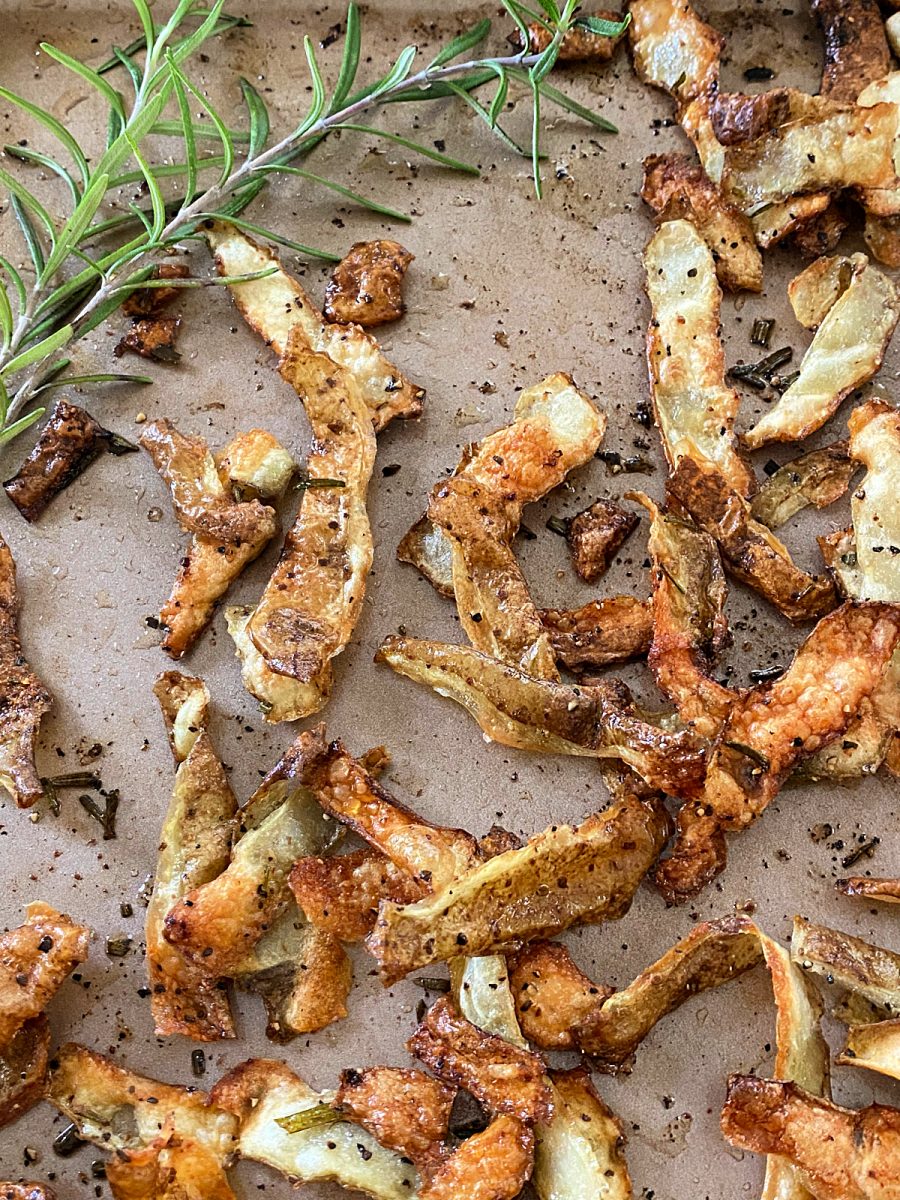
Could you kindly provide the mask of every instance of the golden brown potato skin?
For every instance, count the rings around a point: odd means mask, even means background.
[[[87,958],[91,932],[87,927],[77,924],[69,917],[40,902],[28,906],[26,923],[0,936],[0,1046],[6,1045],[25,1021],[40,1015],[72,970]]]
[[[740,495],[732,490],[722,474],[711,463],[701,464],[689,458],[682,458],[668,481],[667,490],[672,501],[690,513],[699,526],[717,541],[727,565],[735,577],[760,593],[791,621],[799,622],[822,616],[836,606],[836,596],[833,584],[828,580],[810,576],[795,565],[781,542],[752,517],[749,507]]]
[[[695,894],[725,868],[726,850],[723,829],[740,830],[752,824],[770,803],[796,765],[845,731],[857,714],[861,704],[878,687],[900,637],[900,606],[877,602],[848,602],[818,623],[783,676],[745,691],[731,710],[709,764],[704,789],[698,801],[683,805],[678,817],[679,835],[670,857],[659,863],[654,880],[671,903]]]
[[[660,220],[686,219],[692,223],[707,243],[715,261],[717,278],[722,286],[732,292],[744,290],[759,292],[762,287],[762,260],[749,218],[735,207],[708,177],[700,164],[685,155],[671,153],[649,156],[644,160],[641,196]]]
[[[420,1200],[512,1200],[520,1194],[532,1171],[534,1160],[534,1135],[529,1126],[509,1115],[500,1115],[483,1131],[469,1138],[448,1158],[419,1192]]]
[[[845,895],[869,899],[873,899],[887,903],[900,903],[900,879],[890,878],[873,878],[862,876],[855,876],[837,880],[835,887]]]
[[[372,241],[355,243],[334,270],[326,289],[324,311],[327,320],[345,324],[355,323],[364,327],[372,327],[398,319],[405,311],[402,289],[406,271],[415,256],[396,241],[381,239]]]
[[[5,788],[21,808],[29,807],[43,796],[43,789],[34,761],[35,744],[43,715],[52,707],[52,696],[29,666],[23,653],[18,631],[19,600],[16,579],[16,567],[11,552],[0,536],[0,697],[0,786]]]
[[[460,1015],[449,998],[444,997],[434,1004],[407,1043],[410,1053],[428,1066],[445,1082],[465,1088],[494,1115],[506,1114],[526,1123],[549,1120],[553,1113],[551,1092],[545,1079],[546,1068],[542,1059],[499,1036],[486,1033]]]
[[[49,1186],[39,1182],[14,1183],[10,1182],[0,1182],[0,1200],[56,1200],[56,1194]]]
[[[534,942],[508,956],[509,982],[522,1032],[527,1040],[542,1050],[573,1050],[579,1048],[573,1030],[613,994],[614,989],[595,984],[577,967],[566,947],[561,944],[543,940]]]
[[[40,516],[52,500],[86,469],[102,450],[113,445],[116,453],[137,448],[121,440],[113,441],[113,437],[88,412],[61,397],[54,407],[35,445],[16,474],[3,483],[4,490],[26,521],[33,522]]]
[[[137,318],[116,346],[114,352],[117,357],[129,352],[157,361],[167,363],[177,363],[181,356],[175,347],[182,324],[182,318],[178,316],[154,316]]]
[[[46,1015],[42,1014],[26,1021],[7,1042],[0,1045],[0,1128],[12,1122],[40,1101],[44,1095],[50,1051],[50,1028]]]
[[[114,1200],[235,1200],[221,1161],[207,1149],[189,1140],[166,1135],[148,1146],[120,1152],[106,1163],[106,1175]]]
[[[640,519],[637,514],[608,499],[599,499],[588,508],[577,514],[569,524],[566,538],[577,574],[588,583],[596,582],[605,574],[619,550],[630,535],[637,528]]]
[[[549,635],[552,648],[558,662],[571,670],[602,666],[643,656],[649,650],[652,633],[652,615],[648,602],[627,595],[594,600],[575,610],[540,609],[540,618]]]
[[[436,1169],[448,1152],[444,1145],[456,1090],[413,1068],[372,1067],[362,1071],[350,1069],[343,1071],[334,1105],[371,1133],[384,1146],[410,1159],[422,1173],[428,1175]]]
[[[308,856],[295,863],[290,875],[290,885],[299,906],[310,922],[344,942],[361,942],[374,928],[380,901],[386,899],[403,904],[413,902],[428,891],[426,885],[417,881],[378,850],[366,848],[326,858]]]
[[[823,32],[825,44],[825,56],[821,89],[821,94],[837,101],[853,103],[867,85],[886,76],[891,69],[891,57],[881,13],[875,0],[811,0],[811,7]]]
[[[748,1151],[785,1156],[799,1167],[816,1200],[898,1200],[900,1196],[900,1110],[876,1104],[858,1111],[847,1110],[803,1090],[794,1083],[736,1075],[729,1078],[727,1096],[721,1119],[723,1134],[732,1144]]]

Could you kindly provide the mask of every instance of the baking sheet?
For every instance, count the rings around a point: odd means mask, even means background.
[[[636,439],[649,438],[655,474],[615,477],[597,461],[524,519],[540,538],[517,546],[538,604],[566,606],[622,590],[647,595],[646,521],[597,590],[576,581],[562,539],[544,530],[545,519],[638,485],[659,498],[664,478],[656,435],[633,419],[648,390],[642,348],[647,315],[639,255],[652,227],[638,194],[643,156],[683,145],[666,98],[637,84],[622,51],[610,67],[572,74],[565,86],[620,125],[617,138],[549,112],[545,201],[535,202],[527,164],[508,155],[466,111],[444,103],[387,111],[385,125],[479,162],[481,178],[452,174],[350,134],[319,151],[318,169],[416,215],[411,227],[392,226],[296,179],[274,184],[254,209],[258,220],[299,240],[342,252],[356,239],[391,232],[413,251],[406,318],[381,334],[387,353],[428,392],[424,418],[383,433],[369,502],[377,553],[360,625],[336,668],[336,689],[323,719],[356,752],[384,742],[394,755],[386,786],[430,819],[483,832],[495,821],[526,835],[554,821],[574,821],[606,801],[591,762],[529,755],[488,744],[464,712],[371,662],[378,642],[402,625],[413,635],[460,639],[454,608],[394,557],[395,544],[419,513],[432,482],[455,463],[461,446],[508,420],[517,390],[554,370],[570,371],[611,417],[605,448],[633,454]],[[91,959],[53,1003],[53,1031],[165,1080],[191,1082],[191,1042],[154,1039],[144,983],[138,889],[152,869],[172,778],[171,759],[150,685],[169,664],[147,622],[167,594],[184,542],[149,458],[102,458],[30,528],[1,500],[0,526],[18,562],[26,653],[57,699],[41,740],[39,766],[45,774],[92,765],[122,794],[116,842],[100,843],[96,826],[68,792],[59,818],[0,805],[1,924],[18,925],[25,902],[44,898],[97,929]],[[771,935],[786,941],[796,911],[891,945],[900,943],[895,916],[834,895],[841,858],[863,837],[881,837],[875,856],[858,868],[894,874],[897,862],[896,790],[875,780],[846,790],[824,785],[786,790],[756,826],[732,842],[729,871],[690,906],[671,910],[647,887],[621,922],[577,931],[569,939],[578,962],[596,978],[621,986],[700,919],[750,910]],[[692,1001],[649,1035],[631,1077],[598,1080],[602,1095],[624,1121],[635,1194],[662,1200],[739,1200],[759,1190],[763,1161],[729,1149],[717,1130],[726,1074],[766,1070],[772,1061],[773,1013],[767,976],[762,971]],[[146,364],[153,388],[96,390],[81,400],[104,424],[133,439],[137,413],[170,418],[219,446],[241,429],[264,425],[302,456],[308,431],[296,398],[276,375],[271,354],[237,316],[223,290],[185,295],[182,363],[173,368]],[[284,1049],[265,1042],[261,1001],[239,994],[239,1040],[207,1048],[208,1081],[248,1056],[283,1057],[317,1087],[331,1087],[342,1067],[402,1062],[421,992],[409,981],[384,991],[360,952],[348,1019]],[[0,74],[5,84],[52,105],[91,146],[99,136],[85,88],[37,52],[43,38],[89,60],[135,35],[128,3],[16,3],[4,0]],[[308,98],[301,34],[323,39],[344,9],[252,1],[244,6],[256,25],[217,41],[198,80],[234,120],[238,115],[237,74],[246,74],[271,102],[275,129],[288,128]],[[238,796],[245,798],[293,735],[290,726],[267,727],[242,685],[221,614],[183,666],[208,681],[214,701],[214,735]],[[724,86],[739,87],[748,66],[776,67],[774,82],[816,90],[821,46],[805,9],[768,1],[761,5],[715,4],[707,13],[729,40]],[[90,1174],[93,1147],[61,1160],[49,1148],[62,1120],[43,1105],[0,1134],[0,1178],[51,1178],[63,1198],[108,1193]],[[364,36],[377,63],[414,40],[426,51],[484,14],[484,6],[377,0],[364,13]],[[756,315],[778,318],[772,346],[806,344],[786,305],[785,286],[798,262],[778,250],[766,257],[766,293],[722,305],[730,361],[752,357],[748,331]],[[746,684],[748,670],[787,661],[798,633],[735,586],[728,605],[736,639],[726,668],[732,681]],[[847,513],[838,505],[784,531],[802,564],[815,565],[813,535],[840,525]],[[838,1069],[835,1097],[854,1106],[899,1094],[870,1074]],[[115,321],[78,350],[78,363],[115,370],[111,350],[122,329]],[[232,590],[230,603],[256,600],[278,549],[271,547]],[[288,1190],[283,1177],[245,1163],[235,1173],[244,1194]],[[20,115],[0,109],[4,142],[34,134]],[[123,930],[136,939],[128,958],[107,959],[104,940]],[[509,113],[509,132],[527,137],[527,104]],[[326,273],[314,265],[303,269],[307,286],[320,299]],[[844,435],[847,408],[809,446]],[[26,437],[6,453],[2,468],[9,475],[28,446]],[[899,358],[892,351],[879,380],[891,392]],[[644,667],[622,673],[652,696]],[[335,1188],[311,1186],[303,1193],[316,1200],[339,1195]],[[748,393],[741,418],[748,425],[760,404]],[[336,67],[340,44],[322,53],[326,70]],[[194,246],[196,270],[207,270],[205,252]],[[1,220],[0,238],[11,243],[10,220]],[[134,918],[119,915],[123,900],[134,903]]]

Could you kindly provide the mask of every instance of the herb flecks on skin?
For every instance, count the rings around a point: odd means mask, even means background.
[[[404,215],[292,164],[337,130],[385,139],[449,168],[478,174],[478,169],[409,138],[361,123],[362,116],[386,104],[458,97],[506,144],[532,158],[536,193],[541,195],[541,100],[557,106],[605,131],[615,132],[614,126],[547,83],[565,35],[576,23],[577,0],[539,0],[551,41],[542,52],[465,58],[487,38],[492,25],[485,19],[450,41],[422,68],[413,72],[416,46],[405,47],[383,77],[354,91],[361,54],[359,9],[349,4],[341,67],[330,94],[325,85],[310,37],[303,41],[312,85],[312,103],[301,123],[280,139],[270,137],[270,118],[264,99],[246,79],[240,81],[247,117],[243,130],[230,130],[190,77],[194,60],[208,40],[244,23],[224,12],[222,0],[205,9],[195,0],[180,0],[168,21],[159,25],[145,0],[132,0],[144,34],[96,70],[46,42],[40,49],[100,95],[109,110],[105,151],[89,156],[66,127],[46,109],[0,85],[0,98],[38,121],[58,143],[69,166],[47,154],[18,154],[28,167],[38,165],[65,180],[72,201],[69,215],[56,220],[21,178],[0,167],[0,177],[32,262],[25,275],[0,257],[0,447],[39,419],[45,409],[30,407],[43,386],[59,373],[60,353],[102,323],[139,288],[219,286],[245,277],[152,279],[156,259],[177,242],[195,235],[203,220],[222,219],[303,254],[336,260],[334,255],[302,245],[245,219],[242,214],[273,175],[295,175],[396,220]],[[519,149],[498,125],[512,82],[524,85],[532,94],[534,113],[530,148]],[[111,189],[141,183],[150,202],[108,218],[100,213]],[[159,164],[151,139],[157,135],[180,137],[185,151],[182,162]],[[503,0],[504,9],[522,32],[531,12],[517,0]],[[489,103],[481,104],[471,93],[489,84],[494,88]],[[109,80],[122,70],[130,77],[130,87],[119,90]],[[208,116],[198,123],[191,113],[199,104]],[[611,22],[612,32],[626,28]],[[215,153],[202,149],[212,141]]]
[[[336,1123],[344,1120],[343,1116],[330,1105],[321,1103],[284,1117],[276,1118],[276,1122],[286,1133],[293,1134],[313,1128]]]

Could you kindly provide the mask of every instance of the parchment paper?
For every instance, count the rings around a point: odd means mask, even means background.
[[[642,157],[684,144],[666,98],[636,83],[623,49],[610,67],[572,73],[562,84],[620,125],[615,137],[548,110],[544,203],[535,202],[527,163],[506,153],[468,111],[443,103],[386,112],[386,125],[481,164],[480,179],[451,173],[349,133],[318,151],[318,169],[416,215],[410,227],[393,226],[297,179],[274,184],[255,207],[256,218],[298,240],[343,253],[354,240],[390,232],[413,250],[406,318],[382,332],[386,350],[428,393],[424,418],[382,434],[369,503],[377,551],[361,623],[337,666],[335,696],[322,716],[355,752],[385,742],[394,756],[386,786],[429,818],[483,832],[495,821],[526,835],[554,821],[574,821],[606,801],[596,770],[588,761],[524,755],[487,743],[464,712],[371,662],[380,639],[403,624],[411,634],[459,639],[454,609],[393,554],[435,480],[455,463],[461,446],[508,420],[517,390],[554,370],[570,371],[610,414],[606,448],[653,456],[655,474],[613,476],[599,460],[525,518],[539,539],[517,544],[537,602],[562,606],[621,591],[648,594],[645,521],[598,589],[577,582],[563,541],[543,527],[550,514],[573,514],[595,498],[641,487],[660,497],[664,478],[656,433],[633,420],[648,394],[642,343],[648,314],[639,255],[652,227],[638,195]],[[170,665],[146,623],[166,596],[184,543],[149,458],[102,458],[31,527],[0,499],[0,526],[18,561],[26,653],[57,699],[42,738],[38,765],[45,774],[92,765],[122,794],[117,841],[101,843],[97,826],[68,792],[59,818],[0,805],[1,925],[19,925],[25,902],[41,897],[93,925],[98,935],[89,961],[53,1004],[54,1037],[77,1040],[161,1079],[189,1083],[192,1042],[155,1040],[143,984],[141,884],[152,870],[173,771],[151,681]],[[896,791],[879,779],[860,786],[788,788],[754,828],[731,842],[729,871],[693,905],[671,910],[646,886],[622,922],[575,932],[570,940],[579,964],[603,981],[621,986],[700,919],[751,908],[770,935],[786,940],[796,911],[897,947],[897,916],[835,896],[831,885],[858,839],[878,834],[882,844],[858,868],[897,873]],[[624,1121],[636,1195],[665,1200],[743,1200],[761,1187],[763,1162],[728,1149],[717,1127],[728,1072],[768,1069],[774,1016],[763,971],[688,1004],[647,1038],[631,1077],[597,1080],[603,1096]],[[153,388],[111,388],[76,398],[112,429],[134,439],[136,415],[164,416],[220,445],[241,429],[264,425],[302,456],[308,431],[297,400],[275,373],[273,357],[235,313],[224,290],[185,295],[181,364],[171,368],[129,359],[126,367],[153,375]],[[266,1043],[261,1002],[239,996],[240,1039],[208,1048],[207,1084],[246,1056],[282,1056],[317,1087],[332,1087],[342,1066],[403,1062],[421,992],[409,981],[385,991],[359,953],[348,1019],[284,1049]],[[43,38],[94,62],[136,35],[128,3],[5,3],[1,3],[0,78],[55,109],[96,150],[102,135],[86,88],[37,51]],[[301,35],[323,40],[344,9],[248,0],[255,26],[216,41],[195,77],[234,122],[239,118],[238,74],[249,77],[271,103],[275,128],[288,130],[309,97]],[[717,3],[708,13],[729,39],[725,87],[818,86],[822,48],[803,5]],[[214,737],[242,799],[293,737],[290,726],[268,728],[242,686],[221,614],[182,667],[207,679],[215,703]],[[0,1177],[54,1179],[62,1199],[108,1192],[89,1172],[100,1153],[89,1146],[63,1161],[49,1147],[62,1122],[47,1105],[0,1133]],[[484,15],[484,6],[376,0],[363,15],[367,49],[379,65],[410,40],[427,49]],[[807,344],[786,303],[785,284],[800,262],[777,250],[766,257],[766,293],[722,305],[730,361],[754,357],[748,333],[756,315],[778,319],[771,347]],[[735,585],[729,603],[735,644],[723,671],[743,685],[751,669],[787,662],[800,634]],[[816,567],[814,536],[847,521],[837,505],[782,531],[803,565]],[[869,1074],[838,1069],[835,1096],[852,1105],[900,1095]],[[79,366],[111,370],[121,318],[76,351]],[[274,544],[235,587],[229,602],[255,601],[278,551]],[[244,1193],[288,1194],[285,1179],[247,1163],[236,1174]],[[1,106],[3,141],[36,135],[27,120]],[[104,940],[122,930],[135,938],[130,956],[109,960]],[[528,105],[518,102],[506,119],[511,134],[527,139]],[[761,64],[778,71],[773,84],[744,85],[741,72]],[[321,300],[326,272],[315,265],[300,268],[312,293]],[[809,446],[844,436],[847,406]],[[27,448],[27,437],[6,452],[1,469],[11,475]],[[644,695],[653,696],[645,667],[622,672]],[[890,394],[899,359],[892,353],[879,379]],[[10,217],[4,214],[0,234],[20,262]],[[748,425],[761,406],[748,392],[741,421]],[[321,55],[327,71],[337,68],[339,42]],[[195,269],[208,271],[205,250],[192,243]],[[310,1200],[337,1196],[331,1187],[309,1187]]]

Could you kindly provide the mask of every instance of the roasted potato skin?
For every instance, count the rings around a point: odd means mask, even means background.
[[[171,364],[177,363],[181,356],[176,346],[182,323],[182,316],[164,316],[156,315],[137,318],[120,340],[114,351],[117,357],[129,352],[154,361]]]
[[[625,31],[614,38],[596,34],[587,29],[571,28],[565,35],[560,46],[558,62],[603,62],[611,59],[619,42],[625,36]],[[539,54],[550,44],[551,34],[542,24],[534,23],[528,25],[528,53]],[[616,23],[622,21],[621,13],[609,10],[598,10],[588,15]],[[510,36],[511,44],[522,47],[523,40],[520,31]]]
[[[710,463],[702,464],[683,457],[669,479],[667,489],[670,501],[686,510],[700,526],[717,541],[726,563],[736,578],[754,588],[790,620],[797,622],[823,616],[835,607],[837,599],[834,587],[830,580],[810,576],[795,566],[786,549],[768,530],[753,518],[746,502],[729,485],[722,474]]]
[[[733,205],[707,176],[701,165],[685,155],[671,153],[649,156],[644,160],[641,196],[660,221],[685,219],[696,227],[708,245],[715,262],[716,275],[722,287],[732,292],[746,291],[759,292],[762,287],[762,258],[756,244],[753,226],[749,218]]]
[[[43,513],[52,500],[80,475],[104,449],[110,448],[112,437],[88,412],[61,397],[55,405],[35,445],[15,476],[3,482],[4,491],[27,522],[33,522]],[[116,453],[121,453],[127,444],[118,439]]]
[[[51,1041],[49,1022],[44,1013],[25,1021],[14,1034],[0,1045],[0,1128],[16,1120],[41,1100],[45,1092]]]
[[[837,101],[853,103],[866,85],[886,76],[891,68],[891,57],[881,13],[875,0],[811,0],[811,8],[822,30],[825,43],[825,57],[821,89],[821,94]]]
[[[485,1032],[461,1016],[450,999],[444,996],[432,1006],[407,1044],[410,1053],[428,1066],[445,1083],[463,1087],[485,1106],[492,1115],[507,1114],[526,1124],[549,1120],[553,1113],[551,1093],[545,1078],[546,1067],[540,1057],[511,1043],[504,1038]]]
[[[6,1046],[25,1022],[39,1016],[73,969],[87,958],[92,934],[89,929],[40,901],[28,905],[26,923],[0,936],[0,1046]]]
[[[877,1104],[854,1112],[812,1095],[791,1082],[736,1075],[730,1077],[721,1123],[724,1136],[739,1149],[785,1156],[798,1167],[816,1200],[895,1200],[900,1194],[900,1110]]]
[[[384,239],[355,243],[334,270],[326,289],[324,311],[327,320],[345,324],[354,323],[364,327],[372,327],[399,319],[405,311],[402,289],[405,274],[415,257],[398,242]]]
[[[335,1097],[335,1107],[369,1131],[383,1145],[410,1159],[423,1175],[430,1176],[450,1152],[445,1145],[452,1106],[457,1090],[416,1069],[384,1067],[373,1067],[362,1070],[348,1069],[342,1072],[340,1085]]]
[[[566,537],[576,572],[585,582],[593,583],[600,579],[609,568],[615,556],[641,521],[637,514],[608,499],[599,499],[588,508],[577,514],[569,523]]]
[[[520,1194],[532,1171],[534,1162],[534,1132],[528,1125],[510,1115],[502,1114],[493,1119],[486,1129],[466,1140],[437,1170],[419,1193],[422,1200],[511,1200]]]
[[[0,1200],[56,1200],[56,1194],[48,1185],[38,1182],[24,1182],[20,1183],[0,1182]]]
[[[411,903],[427,892],[426,884],[418,882],[379,850],[366,848],[325,858],[310,856],[297,861],[291,871],[290,885],[299,906],[313,924],[343,941],[352,943],[362,941],[374,928],[380,902],[385,899],[398,903]]]
[[[0,712],[2,735],[0,742],[0,785],[6,789],[21,808],[29,807],[43,796],[43,788],[34,761],[35,744],[43,716],[52,706],[52,697],[41,681],[31,669],[23,653],[18,631],[19,600],[14,559],[5,541],[0,536],[0,694],[3,698]]]
[[[628,595],[623,595],[591,601],[576,610],[540,609],[541,620],[550,637],[551,645],[558,662],[575,672],[641,657],[649,651],[652,635],[652,614],[647,602]]]
[[[579,1047],[573,1030],[579,1026],[614,993],[614,989],[595,984],[577,967],[566,947],[559,943],[539,939],[508,956],[509,981],[520,1026],[526,1039],[541,1050],[575,1050]]]

